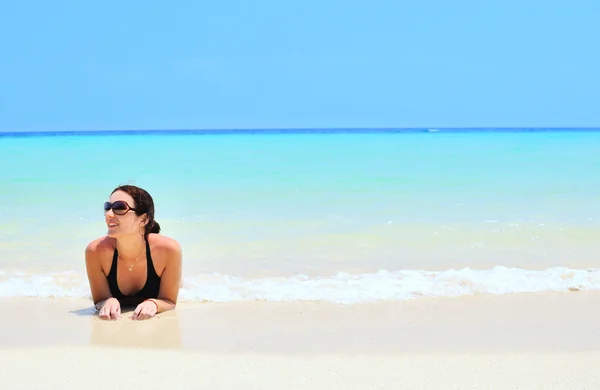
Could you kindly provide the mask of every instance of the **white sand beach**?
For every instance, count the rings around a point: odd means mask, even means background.
[[[358,305],[337,305],[314,302],[296,303],[222,303],[182,304],[175,310],[143,322],[130,321],[127,311],[120,320],[107,322],[97,319],[88,300],[5,299],[0,301],[5,315],[0,325],[0,376],[7,389],[66,388],[132,388],[305,389],[482,389],[573,389],[594,388],[600,381],[600,317],[595,309],[600,303],[600,294],[593,291],[433,299]]]

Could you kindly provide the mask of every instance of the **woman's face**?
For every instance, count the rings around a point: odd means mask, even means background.
[[[107,233],[109,237],[118,237],[135,234],[141,234],[144,224],[144,215],[137,216],[134,210],[133,210],[136,206],[131,196],[125,192],[121,191],[115,191],[110,197],[107,205],[105,205],[105,221],[107,225],[108,231]],[[112,206],[107,212],[106,210],[106,206]]]

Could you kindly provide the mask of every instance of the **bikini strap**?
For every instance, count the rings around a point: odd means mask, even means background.
[[[113,258],[111,266],[109,273],[109,276],[111,276],[115,275],[117,271],[118,253],[117,249],[115,248],[113,256]]]

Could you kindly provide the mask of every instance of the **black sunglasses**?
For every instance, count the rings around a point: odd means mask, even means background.
[[[135,211],[136,209],[129,206],[127,202],[123,201],[115,201],[114,203],[106,202],[104,204],[104,211],[105,213],[112,209],[115,215],[122,215],[126,214],[129,210],[131,210]]]

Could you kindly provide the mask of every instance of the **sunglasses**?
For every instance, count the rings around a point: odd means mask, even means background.
[[[104,211],[105,213],[112,209],[113,213],[117,215],[122,215],[126,214],[129,210],[131,210],[135,211],[136,209],[131,207],[124,201],[115,201],[114,203],[106,202],[104,204]]]

